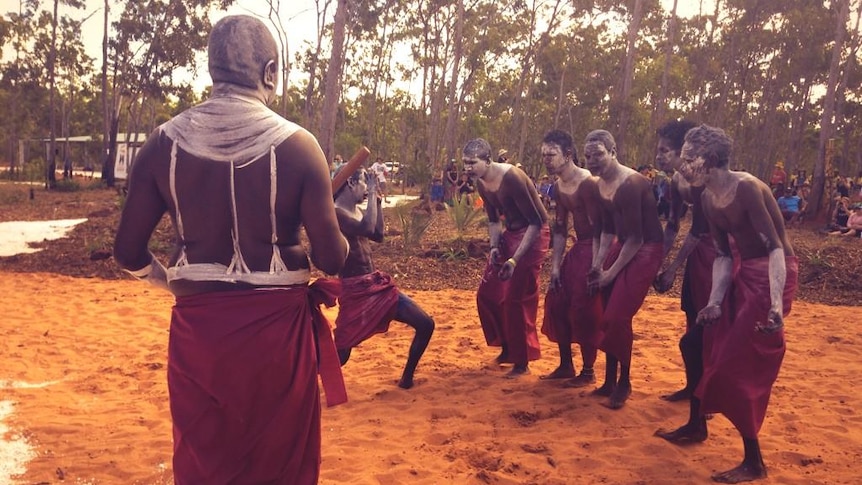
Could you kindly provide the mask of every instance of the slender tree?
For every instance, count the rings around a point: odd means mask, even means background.
[[[837,4],[837,14],[835,19],[834,42],[832,48],[832,54],[824,99],[822,115],[820,121],[820,134],[818,146],[818,157],[814,169],[811,195],[809,199],[810,213],[818,215],[823,203],[824,191],[826,175],[825,170],[826,164],[827,146],[834,133],[834,115],[836,92],[838,86],[840,62],[846,36],[846,26],[849,18],[850,0],[840,0]]]
[[[336,117],[340,100],[340,85],[343,63],[344,42],[348,9],[347,0],[338,0],[334,20],[332,46],[332,51],[325,78],[325,88],[320,130],[320,142],[327,160],[331,161],[334,150],[334,145],[336,121]]]

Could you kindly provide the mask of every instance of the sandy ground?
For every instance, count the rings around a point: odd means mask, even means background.
[[[498,351],[484,345],[471,291],[409,292],[437,321],[437,330],[417,373],[417,386],[408,392],[395,387],[413,331],[400,323],[356,349],[344,370],[350,402],[323,412],[322,484],[443,484],[704,483],[713,472],[734,467],[741,457],[741,440],[722,415],[710,421],[710,438],[703,444],[679,448],[652,436],[655,429],[683,424],[687,403],[666,404],[658,396],[681,387],[684,378],[677,345],[684,323],[675,299],[649,297],[635,322],[634,393],[625,408],[613,412],[585,391],[565,389],[537,377],[556,367],[557,349],[542,337],[544,358],[532,364],[532,374],[514,381],[501,378],[506,370],[489,364]],[[0,405],[0,483],[171,484],[171,431],[165,372],[170,296],[135,281],[118,282],[40,274],[0,274],[4,297],[0,302],[0,400],[11,404]],[[855,322],[858,308],[797,303],[787,322],[788,350],[760,439],[770,474],[767,484],[859,483],[862,448],[862,419],[854,408],[862,393],[860,331]],[[11,452],[23,459],[19,467],[9,457]]]

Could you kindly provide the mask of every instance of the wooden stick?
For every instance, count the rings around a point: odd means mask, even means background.
[[[368,158],[371,152],[367,147],[363,146],[359,149],[358,149],[348,162],[342,167],[334,177],[332,181],[332,191],[334,195],[355,171],[359,169],[365,162]]]

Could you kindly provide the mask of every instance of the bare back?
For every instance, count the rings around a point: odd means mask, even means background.
[[[332,206],[328,170],[322,153],[313,136],[304,130],[299,130],[274,149],[277,169],[273,218],[264,215],[271,213],[270,154],[241,166],[234,165],[232,185],[231,163],[202,159],[177,149],[174,187],[182,225],[182,238],[179,233],[178,213],[171,187],[171,153],[173,140],[157,129],[138,154],[130,181],[129,201],[118,231],[118,247],[139,252],[143,249],[134,247],[147,239],[165,211],[170,213],[177,231],[178,247],[170,263],[174,266],[182,249],[189,263],[230,264],[235,254],[232,234],[234,227],[232,200],[236,203],[236,228],[240,254],[251,271],[269,272],[275,245],[288,270],[309,269],[309,260],[300,242],[299,231],[301,225],[305,227],[312,249],[312,258],[317,266],[327,272],[339,266],[334,262],[343,256],[337,224]],[[212,284],[206,281],[180,281],[171,284],[178,294],[224,289],[225,284]],[[273,242],[273,219],[276,237]]]

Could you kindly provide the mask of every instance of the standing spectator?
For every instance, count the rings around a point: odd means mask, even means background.
[[[459,181],[458,169],[455,160],[451,158],[444,171],[444,176],[443,176],[445,183],[446,201],[451,201],[454,199],[457,192],[457,188]]]
[[[805,170],[799,169],[796,173],[791,181],[791,187],[798,190],[800,188],[801,188],[806,181],[807,177],[807,174]]]
[[[334,175],[341,167],[344,163],[342,156],[340,154],[336,154],[335,158],[334,156],[334,161],[332,165],[331,172],[331,178],[335,176]]]
[[[432,181],[430,185],[430,203],[442,203],[445,198],[445,189],[444,185],[442,181],[439,177],[435,177]]]
[[[73,174],[72,173],[72,160],[67,152],[64,157],[64,170],[63,175],[64,179],[71,179]]]
[[[660,218],[664,218],[666,221],[669,216],[671,207],[670,198],[670,179],[664,171],[658,169],[654,171],[652,183],[657,202],[657,210]]]
[[[553,182],[548,175],[543,175],[537,189],[544,206],[545,206],[546,210],[550,210],[552,206],[553,194],[553,189],[554,185]]]
[[[466,196],[468,205],[472,205],[472,193],[474,193],[475,189],[474,185],[471,178],[469,177],[467,173],[462,173],[460,179],[457,184],[458,197],[459,203]]]
[[[498,150],[497,157],[497,163],[509,163],[509,157],[508,152],[506,149],[502,148]]]
[[[377,178],[378,188],[378,193],[382,196],[384,204],[386,201],[386,197],[388,193],[387,186],[387,176],[389,173],[389,169],[384,162],[382,158],[378,157],[375,162],[370,168],[371,170]]]
[[[847,183],[847,180],[841,176],[839,171],[835,169],[834,173],[834,177],[835,189],[837,194],[842,197],[850,197],[850,187]]]
[[[797,193],[807,204],[808,199],[809,201],[810,191],[810,182],[806,181],[805,181],[800,188]]]
[[[779,160],[775,164],[770,180],[770,186],[774,195],[777,197],[784,193],[784,190],[787,184],[787,174],[784,168],[784,162]]]

